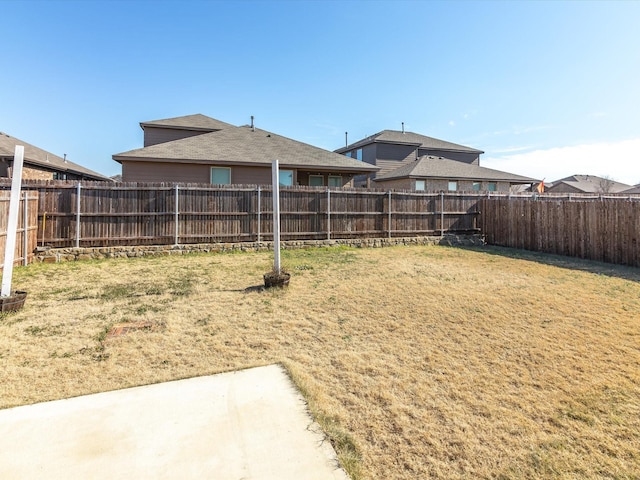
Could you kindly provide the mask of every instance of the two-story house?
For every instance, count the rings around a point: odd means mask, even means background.
[[[377,171],[378,167],[257,128],[253,124],[242,126],[236,126],[199,114],[140,123],[144,133],[144,147],[114,155],[113,159],[122,164],[122,176],[124,182],[178,182],[224,184],[271,184],[271,166],[274,159],[279,161],[281,185],[300,185],[337,187],[352,186],[355,175],[371,174]]]
[[[356,177],[355,182],[356,186],[367,186],[416,190],[441,191],[508,191],[512,186],[536,183],[535,179],[487,168],[480,166],[480,156],[484,151],[446,141],[406,131],[384,130],[378,133],[336,150],[335,152],[381,168],[378,172]]]

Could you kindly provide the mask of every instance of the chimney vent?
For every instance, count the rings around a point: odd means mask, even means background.
[[[348,146],[348,132],[345,132],[345,147]]]
[[[251,115],[251,130],[254,131],[255,131],[254,121],[254,117],[255,116]]]
[[[65,152],[64,157],[64,163],[67,163],[67,158],[66,160],[67,155]]]
[[[402,133],[404,134],[405,133],[404,126],[404,122],[402,122]]]

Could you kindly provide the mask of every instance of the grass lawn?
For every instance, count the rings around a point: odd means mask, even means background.
[[[263,273],[270,269],[272,256],[266,253],[215,254],[35,265],[15,270],[13,287],[30,292],[23,311],[0,317],[0,408],[279,362],[286,367],[307,398],[311,410],[331,438],[347,471],[356,479],[461,478],[640,478],[640,270],[503,249],[460,249],[434,246],[373,249],[332,248],[283,252],[283,264],[293,275],[288,290],[259,291]],[[116,323],[146,321],[150,327],[114,338],[107,334]]]

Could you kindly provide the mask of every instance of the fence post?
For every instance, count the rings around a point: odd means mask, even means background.
[[[174,244],[177,245],[179,244],[179,186],[177,183],[175,186],[175,212],[174,216],[175,222],[175,240]]]
[[[26,266],[28,265],[28,204],[28,192],[23,190],[23,200],[24,204],[23,207],[23,265]]]
[[[76,217],[76,240],[75,245],[78,249],[80,245],[80,219],[81,197],[81,185],[80,181],[77,185],[77,189],[76,210],[77,208]]]
[[[261,188],[259,184],[257,187],[257,242],[260,243],[261,241]]]
[[[442,191],[441,194],[441,210],[440,214],[441,218],[441,236],[444,236],[444,191]]]
[[[388,192],[388,238],[391,238],[392,234],[391,235],[392,217],[392,193],[390,189]]]
[[[327,239],[330,240],[331,236],[331,200],[330,189],[331,188],[327,187]]]

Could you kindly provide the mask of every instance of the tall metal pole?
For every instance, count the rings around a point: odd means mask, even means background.
[[[11,288],[16,242],[20,195],[24,152],[24,147],[17,145],[15,148],[12,172],[12,181],[9,210],[9,215],[7,227],[7,231],[1,289],[1,296],[11,296]]]
[[[29,199],[26,190],[23,194],[23,256],[23,266],[28,266],[28,201]]]
[[[259,184],[257,187],[257,242],[260,243],[261,239],[261,188]]]
[[[78,249],[80,245],[80,232],[81,222],[80,218],[81,212],[80,213],[81,205],[81,183],[78,183],[77,187],[76,210],[76,240],[75,245]]]
[[[274,159],[272,165],[273,205],[273,225],[274,247],[274,271],[279,275],[281,271],[280,256],[280,222],[279,189],[279,164],[277,159]]]
[[[441,210],[440,214],[441,218],[441,236],[444,236],[444,192],[445,191],[441,192]]]
[[[330,189],[331,188],[327,187],[327,239],[330,240],[331,238],[331,194]]]
[[[174,211],[175,209],[174,217],[175,229],[174,244],[177,245],[179,244],[179,186],[177,183],[175,186],[175,204]]]
[[[390,189],[388,192],[388,238],[391,238],[392,234],[392,193]]]

